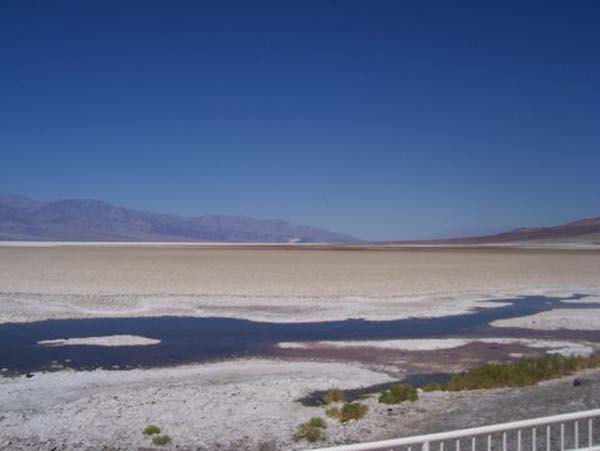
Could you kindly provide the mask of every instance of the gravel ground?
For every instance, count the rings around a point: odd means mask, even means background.
[[[190,449],[214,450],[217,445],[228,446],[243,440],[251,450],[262,442],[274,441],[287,447],[297,425],[320,413],[320,409],[304,407],[295,400],[314,390],[330,386],[355,387],[391,381],[390,375],[358,366],[334,363],[284,362],[257,360],[240,360],[213,364],[150,370],[71,372],[67,371],[39,374],[31,378],[0,378],[0,448],[20,450],[54,449],[65,450],[96,450],[105,447],[122,450],[138,449],[149,445],[150,441],[141,432],[148,424],[156,424],[172,437],[174,445]]]
[[[325,417],[323,407],[305,407],[294,400],[314,389],[335,386],[346,388],[391,380],[388,375],[371,369],[331,363],[253,361],[239,361],[192,367],[144,371],[71,373],[67,372],[37,375],[30,379],[24,378],[0,380],[0,405],[4,406],[0,419],[0,448],[15,450],[138,450],[150,447],[150,441],[140,433],[147,424],[158,424],[173,440],[173,444],[162,449],[204,450],[292,450],[308,447],[306,443],[294,443],[290,439],[298,424],[313,416]],[[364,419],[343,424],[328,418],[327,441],[319,445],[376,440],[476,426],[600,407],[600,371],[595,370],[578,376],[584,384],[573,387],[574,376],[543,383],[533,387],[456,393],[421,393],[420,401],[393,406],[379,404],[374,396],[364,400],[371,410]]]

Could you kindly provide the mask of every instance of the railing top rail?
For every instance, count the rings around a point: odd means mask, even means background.
[[[600,408],[591,410],[524,420],[471,428],[409,437],[372,442],[344,445],[317,449],[312,451],[365,451],[381,449],[388,447],[419,444],[426,442],[432,442],[484,435],[518,429],[522,429],[596,417],[600,417]]]

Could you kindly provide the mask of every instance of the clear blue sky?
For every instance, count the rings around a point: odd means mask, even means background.
[[[316,225],[370,239],[423,238],[452,233],[474,233],[524,225],[544,225],[600,214],[600,2],[596,1],[335,1],[53,1],[3,0],[0,7],[0,191],[20,193],[43,199],[70,197],[95,198],[130,207],[190,215],[221,213],[280,218]]]

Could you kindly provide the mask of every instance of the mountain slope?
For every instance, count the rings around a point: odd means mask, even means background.
[[[511,231],[494,235],[461,239],[456,241],[467,243],[500,243],[504,242],[541,241],[581,240],[594,235],[600,233],[600,217],[598,218],[589,218],[556,226],[532,228],[521,228]]]
[[[215,215],[195,217],[187,217],[139,211],[110,205],[101,201],[82,199],[71,199],[52,201],[39,201],[18,195],[0,195],[0,240],[97,241],[190,241],[213,242],[265,242],[269,243],[290,242],[310,242],[351,243],[360,242],[356,238],[314,227],[294,224],[282,220],[272,219],[263,220],[246,217]]]
[[[510,231],[492,235],[448,239],[409,241],[388,241],[384,244],[493,244],[534,241],[554,242],[561,241],[585,241],[596,242],[600,240],[600,217],[596,218],[590,218],[555,226],[531,228],[521,228]]]

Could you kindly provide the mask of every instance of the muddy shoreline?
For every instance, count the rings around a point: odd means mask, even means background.
[[[84,370],[99,368],[146,368],[206,362],[231,358],[250,357],[270,358],[303,357],[320,360],[372,362],[375,355],[379,364],[418,360],[419,353],[378,348],[377,340],[401,339],[462,338],[509,338],[533,339],[546,338],[549,332],[530,329],[495,328],[488,325],[497,320],[561,311],[597,311],[597,304],[576,301],[585,299],[585,295],[574,295],[566,298],[535,296],[502,300],[498,303],[476,309],[470,313],[433,318],[413,318],[391,321],[350,320],[334,322],[302,323],[265,323],[223,318],[192,318],[180,317],[56,320],[33,323],[0,324],[0,340],[4,344],[0,351],[0,367],[4,376],[65,368]],[[362,350],[342,349],[335,346],[310,347],[304,350],[278,346],[280,342],[318,343],[324,340],[375,340]],[[111,341],[110,336],[137,336],[149,341],[151,345],[111,346],[102,348],[86,345],[85,337]],[[581,340],[583,335],[589,342],[600,343],[600,331],[568,331],[558,330],[550,333],[556,339]],[[43,343],[59,343],[70,340],[81,340],[72,346],[43,346]],[[500,344],[508,353],[524,353],[522,349],[511,350],[511,344]],[[431,352],[425,354],[427,359],[435,362],[442,353]],[[378,351],[369,352],[369,347]]]

